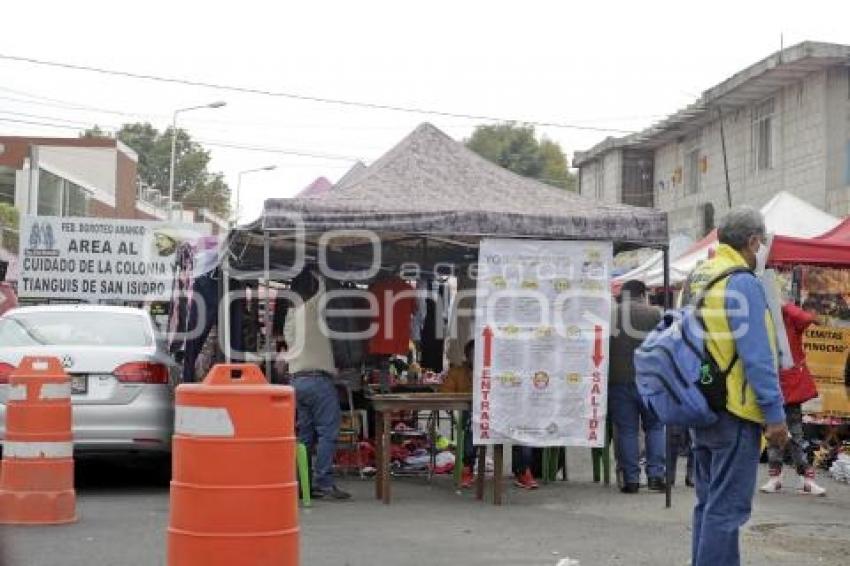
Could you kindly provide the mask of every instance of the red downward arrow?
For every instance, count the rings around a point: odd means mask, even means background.
[[[595,339],[594,343],[593,362],[597,369],[598,369],[603,359],[603,328],[599,325],[594,326]]]
[[[483,354],[483,363],[484,367],[490,368],[492,360],[492,339],[494,335],[492,329],[488,326],[483,329],[482,335],[484,339]]]

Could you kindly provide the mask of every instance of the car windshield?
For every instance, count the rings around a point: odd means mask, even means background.
[[[147,347],[152,345],[153,339],[149,326],[143,317],[129,314],[111,313],[106,317],[102,312],[34,312],[10,314],[0,319],[0,347],[49,346],[100,346],[123,347]]]

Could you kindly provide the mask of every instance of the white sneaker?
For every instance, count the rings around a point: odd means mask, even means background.
[[[764,493],[776,493],[780,491],[782,486],[781,481],[781,476],[771,476],[769,480],[759,490]]]
[[[820,486],[812,479],[801,475],[799,476],[798,489],[798,493],[814,496],[826,496],[826,489]]]

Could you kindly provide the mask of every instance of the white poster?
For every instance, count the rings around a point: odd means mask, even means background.
[[[178,253],[184,244],[192,245],[210,233],[209,225],[182,224],[163,222],[114,219],[32,216],[23,216],[21,220],[18,293],[21,298],[135,301],[165,301],[170,299],[174,277],[177,271]]]
[[[611,242],[486,239],[481,242],[477,277],[478,307],[476,317],[473,408],[473,435],[475,444],[511,443],[532,446],[572,446],[599,447],[603,445],[607,404],[608,343],[611,314],[610,276],[612,263]]]

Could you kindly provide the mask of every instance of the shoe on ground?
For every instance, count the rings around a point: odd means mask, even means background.
[[[666,482],[664,478],[654,477],[648,478],[648,488],[650,491],[661,492],[666,492]]]
[[[521,475],[515,478],[515,485],[520,488],[532,490],[532,489],[536,489],[540,486],[535,479],[530,469],[526,469]]]
[[[640,487],[638,483],[625,483],[621,488],[621,492],[625,494],[635,494],[639,493],[639,489]]]
[[[462,471],[460,487],[463,489],[467,489],[473,486],[475,482],[475,477],[471,466],[464,466]]]
[[[337,500],[341,501],[350,499],[351,495],[347,492],[340,489],[336,486],[331,487],[333,488],[325,489],[320,489],[318,488],[311,490],[311,497],[315,499],[322,499]]]
[[[781,470],[771,469],[769,480],[759,489],[763,493],[776,493],[780,491],[782,487],[781,474]]]
[[[814,480],[814,470],[810,470],[804,475],[799,476],[798,493],[806,495],[817,496],[826,496],[826,489],[818,485]]]

